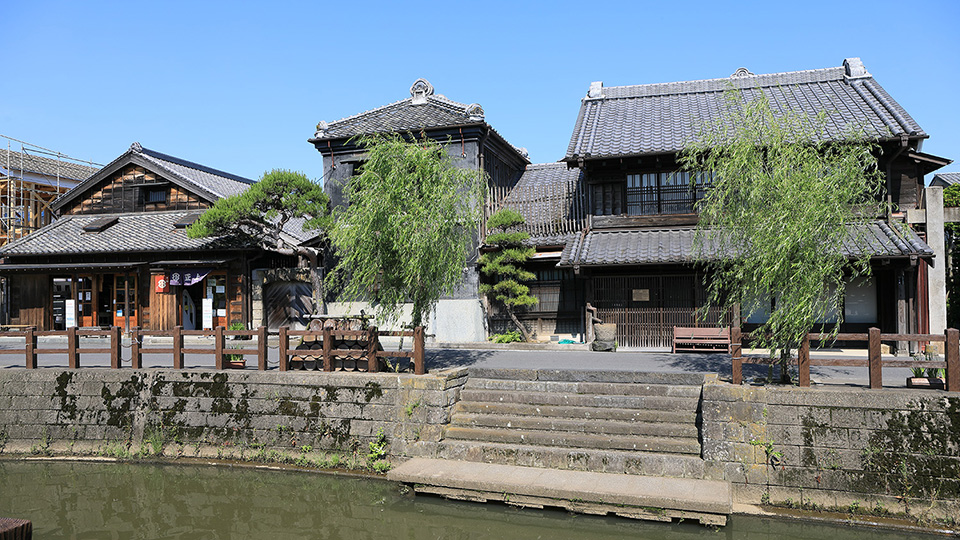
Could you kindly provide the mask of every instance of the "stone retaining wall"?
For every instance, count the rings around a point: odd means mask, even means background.
[[[732,481],[738,501],[750,503],[767,502],[897,512],[907,511],[914,515],[930,512],[932,516],[960,516],[960,396],[934,391],[877,390],[844,388],[751,387],[717,383],[704,385],[702,407],[703,455],[714,478]]]
[[[280,451],[297,454],[303,449],[367,453],[367,442],[376,440],[379,429],[384,429],[390,455],[432,454],[466,377],[465,368],[422,376],[380,373],[271,372],[187,370],[116,370],[91,368],[78,370],[45,369],[31,370],[12,369],[0,371],[0,452],[36,452],[103,451],[109,445],[125,445],[128,449],[158,442],[189,455],[214,448],[220,457],[249,457],[257,452]]]

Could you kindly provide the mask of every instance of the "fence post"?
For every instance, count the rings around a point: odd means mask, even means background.
[[[378,330],[376,326],[370,326],[367,333],[368,347],[367,351],[368,367],[368,373],[374,373],[378,371],[378,358],[377,354],[378,346]]]
[[[422,326],[418,326],[414,328],[413,345],[413,351],[414,355],[413,359],[414,367],[414,373],[417,375],[422,375],[426,373],[425,362],[425,328]]]
[[[878,389],[882,388],[882,363],[881,352],[880,329],[871,326],[868,331],[868,362],[870,389]]]
[[[332,347],[332,330],[328,327],[324,327],[322,330],[322,343],[323,365],[324,372],[333,372],[333,358],[331,353]]]
[[[810,387],[810,341],[809,334],[805,334],[798,350],[798,382],[800,387]]]
[[[121,343],[122,337],[120,328],[116,326],[112,326],[110,332],[111,368],[118,369],[121,367]]]
[[[67,329],[67,338],[68,364],[70,369],[76,369],[80,367],[79,362],[79,355],[77,351],[78,346],[77,327],[71,327]]]
[[[184,363],[182,326],[175,326],[172,333],[173,361],[173,365],[174,369],[183,369]]]
[[[134,369],[142,369],[142,356],[140,350],[141,349],[140,342],[141,337],[140,335],[140,327],[135,327],[131,329],[131,343],[130,347],[131,351],[131,367]]]
[[[946,332],[946,390],[952,392],[960,392],[960,330],[956,329],[948,329]]]
[[[268,356],[268,335],[266,326],[260,326],[258,329],[257,340],[258,338],[258,369],[262,371],[267,370]]]
[[[224,326],[217,326],[214,331],[215,347],[215,369],[220,370],[224,369]]]
[[[281,326],[279,329],[279,341],[278,345],[279,359],[279,371],[288,371],[288,349],[289,345],[288,330],[288,326]]]
[[[27,369],[37,369],[37,356],[35,351],[37,347],[37,337],[34,333],[35,327],[27,327],[25,335],[25,361]]]
[[[742,330],[740,326],[733,326],[731,329],[731,343],[730,350],[732,361],[731,373],[732,375],[731,382],[738,385],[742,384],[743,380],[742,367]]]

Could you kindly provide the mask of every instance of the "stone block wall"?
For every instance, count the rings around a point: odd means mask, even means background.
[[[99,450],[114,443],[136,448],[148,441],[159,441],[189,455],[192,448],[220,448],[218,455],[248,457],[255,452],[276,451],[299,452],[303,449],[366,453],[366,443],[376,439],[381,428],[389,444],[388,453],[399,456],[432,454],[466,377],[465,368],[421,376],[394,374],[182,370],[119,370],[91,368],[78,370],[45,369],[0,371],[0,451],[17,452]]]
[[[849,388],[753,387],[717,383],[704,385],[702,401],[703,456],[713,477],[733,482],[738,500],[749,503],[769,502],[842,508],[856,507],[881,511],[931,512],[935,516],[960,516],[960,397],[937,391],[876,390]]]

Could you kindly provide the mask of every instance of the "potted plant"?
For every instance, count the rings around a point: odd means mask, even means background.
[[[224,354],[224,363],[226,368],[235,369],[241,369],[245,368],[245,357],[241,354]],[[233,322],[228,328],[228,330],[234,331],[246,329],[244,324],[239,322]],[[235,349],[241,349],[245,346],[242,344],[231,344],[228,348]],[[237,340],[249,340],[251,336],[233,336],[231,337]]]
[[[944,368],[933,368],[911,367],[912,377],[907,378],[906,384],[908,388],[945,389],[945,372]],[[922,354],[918,354],[914,355],[914,359],[920,361],[933,361],[937,359],[937,353],[927,350]]]

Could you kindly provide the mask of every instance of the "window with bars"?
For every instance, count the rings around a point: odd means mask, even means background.
[[[703,198],[705,188],[710,182],[710,175],[706,173],[681,172],[658,172],[626,175],[626,214],[631,215],[683,214],[696,212],[696,203]]]
[[[579,309],[576,302],[574,278],[571,271],[558,269],[535,270],[537,277],[536,281],[524,282],[530,289],[530,295],[538,299],[538,303],[527,310],[531,312],[554,312],[575,310]]]

